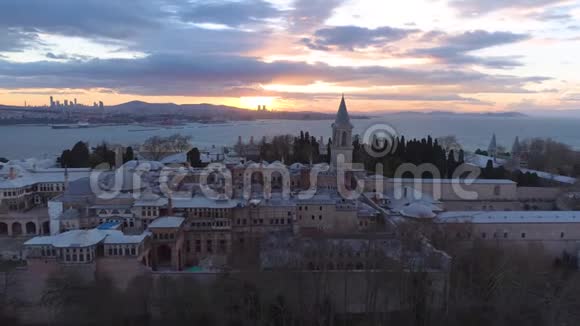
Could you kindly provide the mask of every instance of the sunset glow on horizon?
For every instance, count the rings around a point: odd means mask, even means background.
[[[412,0],[394,4],[368,0],[321,0],[177,1],[155,0],[127,3],[114,0],[56,1],[46,4],[30,0],[9,0],[0,2],[0,104],[46,106],[50,95],[62,100],[75,98],[85,104],[102,101],[109,106],[134,100],[181,104],[208,103],[256,109],[258,105],[266,105],[268,109],[334,111],[341,92],[348,97],[351,111],[368,112],[412,110],[481,111],[515,111],[528,112],[579,109],[580,99],[580,3],[573,1]]]

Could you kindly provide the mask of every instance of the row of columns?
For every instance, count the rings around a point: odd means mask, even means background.
[[[40,225],[36,223],[31,221],[27,222],[12,222],[12,223],[0,221],[0,236],[13,236],[30,235],[34,235],[49,234],[49,225],[48,221],[44,222]]]

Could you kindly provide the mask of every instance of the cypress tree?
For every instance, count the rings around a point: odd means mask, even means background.
[[[87,144],[79,140],[73,147],[70,152],[71,155],[70,162],[71,163],[69,167],[76,168],[82,168],[90,166],[89,162],[90,154]]]
[[[123,162],[125,163],[134,159],[134,154],[133,150],[131,146],[129,146],[128,148],[127,146],[125,153],[123,157]]]

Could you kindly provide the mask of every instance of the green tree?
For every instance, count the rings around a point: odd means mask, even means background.
[[[113,167],[115,164],[115,152],[109,149],[106,143],[103,142],[102,144],[94,148],[92,153],[90,155],[90,159],[89,159],[91,167],[95,167],[100,164],[105,163],[109,165],[109,167]]]
[[[203,166],[201,159],[200,152],[197,147],[193,147],[188,153],[187,151],[187,160],[193,168],[194,167],[199,167]]]
[[[124,155],[123,156],[123,162],[126,163],[126,162],[134,160],[134,152],[132,147],[130,146],[128,146],[125,151]]]
[[[62,168],[71,167],[72,162],[71,159],[71,151],[68,149],[63,151],[59,159],[59,160],[60,165]]]
[[[83,168],[90,167],[89,158],[90,160],[90,152],[86,142],[78,141],[73,147],[70,152],[70,166],[68,167],[75,168]]]

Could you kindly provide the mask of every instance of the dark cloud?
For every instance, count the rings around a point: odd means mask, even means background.
[[[411,34],[419,31],[415,29],[404,29],[388,27],[381,27],[373,29],[355,26],[339,26],[320,29],[315,32],[312,38],[305,38],[301,41],[311,49],[320,50],[329,50],[335,48],[352,51],[356,48],[364,48],[372,46],[382,47],[388,45],[388,43],[400,40]]]
[[[438,40],[447,36],[447,33],[446,33],[442,31],[434,30],[435,31],[430,31],[426,32],[421,35],[420,41],[425,42],[434,42]]]
[[[334,10],[347,1],[345,0],[296,0],[293,5],[294,9],[288,12],[287,17],[291,29],[301,31],[309,31],[323,25],[328,18],[333,14]]]
[[[481,49],[499,45],[513,43],[528,39],[530,36],[526,34],[517,34],[509,32],[490,32],[482,30],[476,30],[474,31],[470,31],[460,34],[448,37],[446,41],[450,46],[454,46],[464,51],[469,51]]]
[[[52,59],[64,60],[69,59],[69,56],[64,54],[58,54],[58,55],[51,52],[48,52],[46,55],[47,58]]]
[[[449,64],[446,69],[413,69],[380,67],[334,67],[323,63],[311,64],[279,61],[268,63],[252,57],[243,57],[240,53],[256,53],[276,34],[269,30],[272,18],[277,18],[286,30],[283,35],[292,39],[312,35],[302,39],[303,44],[313,49],[325,50],[382,47],[406,37],[417,30],[386,27],[371,29],[353,26],[327,27],[324,23],[345,0],[296,0],[290,9],[280,10],[265,0],[226,1],[151,0],[147,1],[93,0],[0,0],[0,51],[18,51],[34,46],[45,53],[47,61],[24,63],[9,62],[0,55],[0,88],[14,89],[19,88],[107,89],[115,92],[141,95],[240,96],[278,94],[264,91],[260,86],[271,83],[306,85],[318,81],[330,82],[340,86],[416,85],[433,87],[448,86],[459,93],[526,93],[527,83],[541,83],[546,77],[520,77],[505,75],[490,75],[466,69],[466,65],[474,64],[495,67],[509,67],[517,64],[517,57],[478,57],[470,52],[492,46],[511,43],[526,39],[526,35],[477,31],[452,36],[438,30],[422,34],[423,40],[440,45],[434,48],[413,50],[415,56],[431,57]],[[145,54],[144,58],[98,60],[39,46],[38,33],[78,36],[125,51],[135,51]],[[400,95],[368,95],[367,99],[438,101],[451,101],[477,104],[478,100],[451,94],[419,97]],[[211,30],[193,26],[190,22],[224,24],[233,28],[225,30]],[[239,28],[259,24],[260,28]]]
[[[190,4],[183,7],[179,14],[184,20],[199,23],[212,23],[235,27],[261,22],[267,19],[280,17],[283,12],[274,7],[271,3],[261,0],[245,0],[243,1],[227,1],[223,2],[205,1]]]
[[[449,70],[437,70],[427,71],[398,68],[374,67],[334,67],[323,64],[309,64],[298,62],[283,62],[279,61],[268,63],[250,57],[209,55],[209,56],[157,54],[141,59],[121,59],[57,62],[12,63],[0,60],[0,88],[110,88],[126,93],[149,95],[175,95],[226,96],[232,94],[239,96],[240,88],[272,83],[283,83],[305,85],[321,80],[339,85],[456,85],[460,92],[524,92],[523,86],[528,83],[540,83],[548,78],[541,77],[492,76],[473,71]]]
[[[0,28],[25,28],[50,33],[78,36],[118,38],[126,38],[145,28],[150,29],[160,25],[160,21],[170,14],[161,10],[164,3],[159,0],[143,1],[87,0],[2,0],[0,4]]]
[[[496,11],[507,9],[527,9],[540,8],[552,5],[568,2],[568,0],[452,0],[449,4],[458,10],[462,14],[468,15],[475,14],[485,14]]]
[[[188,26],[174,26],[152,31],[138,35],[132,38],[132,44],[128,45],[128,50],[138,51],[148,53],[160,53],[189,54],[193,53],[202,54],[225,54],[245,52],[259,48],[270,36],[267,31],[255,32],[248,32],[234,29],[228,30],[212,30]]]
[[[0,52],[6,52],[19,51],[33,44],[38,42],[38,36],[34,33],[24,31],[20,29],[12,28],[8,28],[0,31]]]
[[[545,9],[531,12],[528,16],[530,18],[541,21],[548,21],[569,22],[567,21],[573,22],[574,17],[570,12],[573,7],[567,6],[561,6],[553,8]]]
[[[480,30],[475,30],[456,35],[450,35],[444,36],[437,34],[436,38],[440,45],[435,47],[418,49],[412,50],[407,53],[415,56],[428,57],[432,58],[444,63],[456,65],[474,64],[494,68],[508,68],[521,65],[518,61],[519,57],[481,57],[470,54],[470,52],[496,46],[519,42],[528,39],[530,36],[526,34],[517,34],[509,32],[491,32]]]

